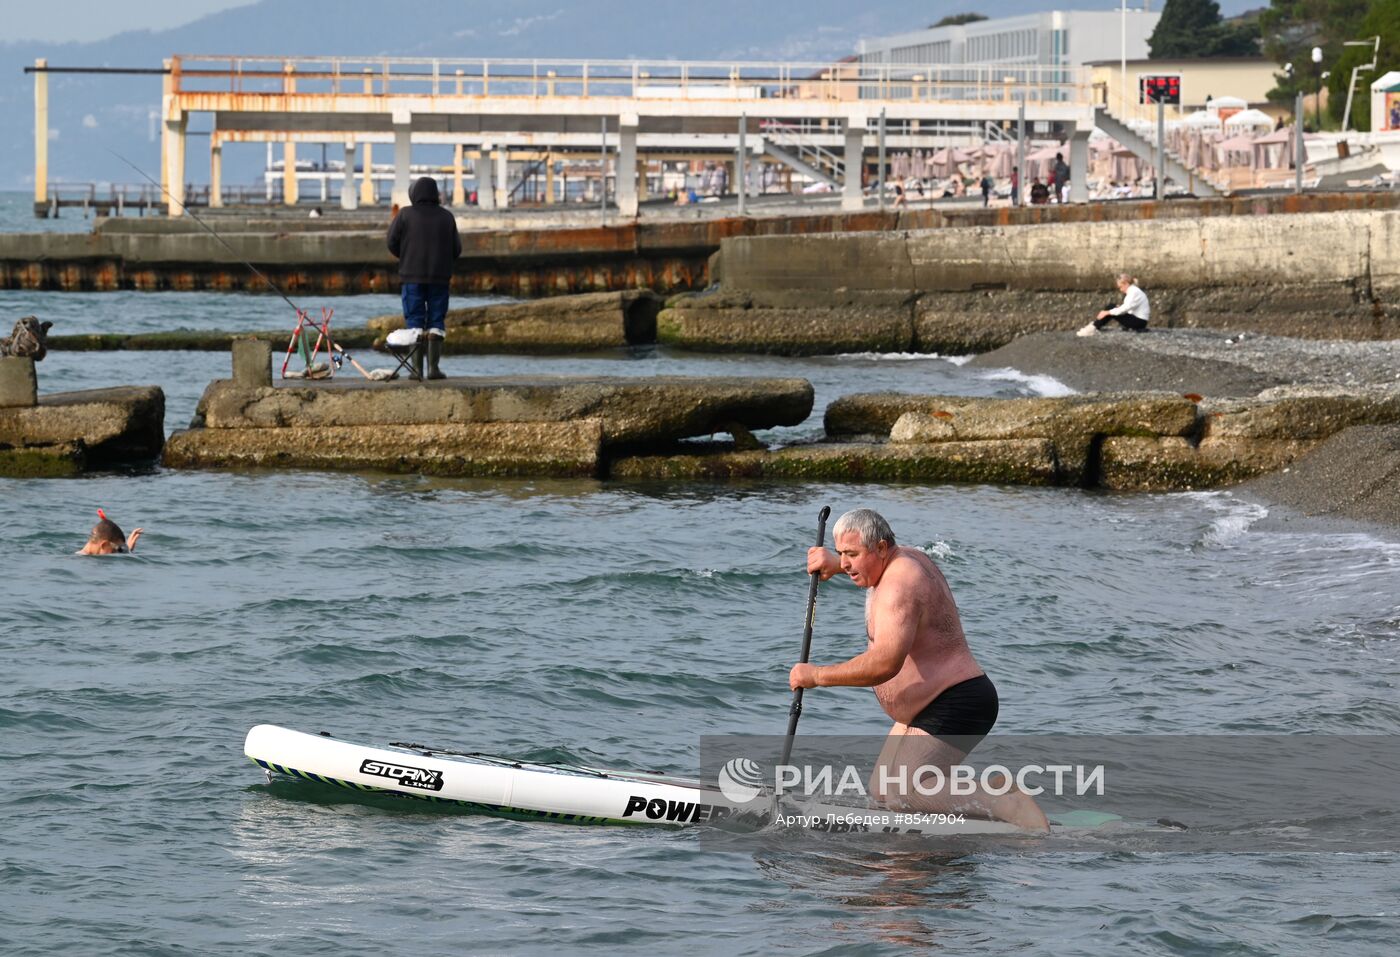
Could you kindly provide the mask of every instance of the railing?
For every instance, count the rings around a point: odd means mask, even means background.
[[[172,58],[171,90],[178,94],[320,95],[623,98],[701,100],[749,100],[758,99],[1016,102],[1086,105],[1094,101],[1088,68],[1053,67],[1023,64],[979,65],[788,62],[298,57],[183,55]]]
[[[780,145],[794,150],[799,158],[814,168],[825,172],[838,179],[843,176],[844,158],[831,150],[810,141],[811,136],[819,134],[830,134],[836,131],[808,121],[795,124],[772,121],[764,121],[761,125],[762,132]]]

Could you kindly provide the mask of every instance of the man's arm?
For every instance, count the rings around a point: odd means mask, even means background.
[[[394,217],[390,225],[387,236],[387,243],[388,251],[397,258],[401,257],[402,223],[403,216],[401,214]]]
[[[790,685],[794,690],[799,687],[872,687],[891,679],[901,670],[917,635],[918,613],[912,602],[903,598],[909,593],[895,582],[888,582],[887,587],[892,586],[887,597],[877,595],[875,611],[876,628],[866,651],[843,663],[823,666],[795,665],[790,675]]]

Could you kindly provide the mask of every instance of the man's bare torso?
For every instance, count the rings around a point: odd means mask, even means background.
[[[878,632],[878,606],[888,602],[909,603],[919,611],[916,636],[902,667],[896,676],[873,688],[884,710],[896,721],[906,724],[944,690],[983,673],[967,645],[954,599],[942,573],[927,555],[913,548],[899,546],[896,557],[886,568],[878,585],[867,592],[866,619],[868,641]]]

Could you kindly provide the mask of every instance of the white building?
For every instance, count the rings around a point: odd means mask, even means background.
[[[1090,11],[1051,11],[927,29],[859,42],[857,52],[862,64],[931,65],[1022,64],[1057,67],[1074,66],[1126,56],[1130,60],[1148,56],[1147,42],[1161,15],[1158,10],[1130,9],[1123,13],[1118,10]]]

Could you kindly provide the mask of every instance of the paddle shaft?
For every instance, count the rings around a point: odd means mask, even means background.
[[[814,619],[815,603],[819,584],[821,579],[820,572],[815,572],[811,573],[803,640],[800,662],[806,664],[809,659]],[[786,739],[780,764],[786,765],[790,756],[798,722],[802,710],[803,689],[794,690],[793,700],[790,709]],[[816,542],[816,547],[823,547],[826,523],[830,513],[830,506],[823,506],[819,514]]]

